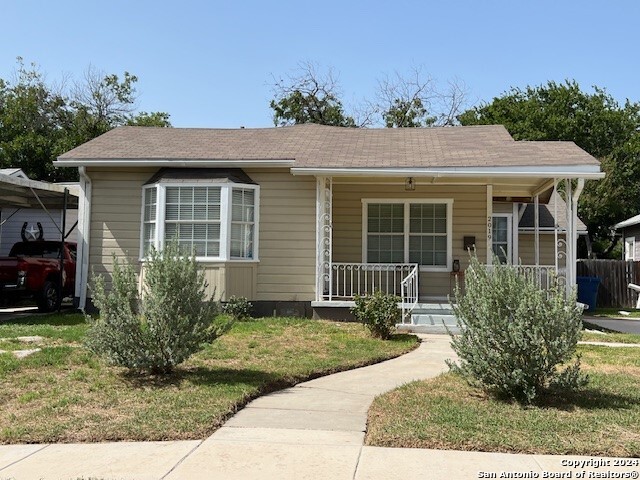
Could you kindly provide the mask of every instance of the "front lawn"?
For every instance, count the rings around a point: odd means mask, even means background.
[[[635,348],[579,345],[584,371],[589,374],[591,381],[584,390],[561,398],[546,398],[531,408],[499,401],[479,390],[468,386],[464,380],[451,372],[431,380],[414,382],[377,398],[370,409],[366,441],[367,445],[524,453],[591,455],[634,457],[640,456],[640,352]]]
[[[581,340],[584,341],[598,342],[615,343],[640,344],[640,334],[632,334],[609,332],[604,332],[600,333],[583,331],[582,333]]]
[[[11,353],[0,354],[0,443],[65,442],[92,442],[118,440],[202,439],[210,434],[232,414],[259,394],[292,385],[306,379],[375,362],[405,353],[417,346],[417,338],[409,335],[395,335],[391,341],[374,340],[360,324],[278,318],[236,323],[232,330],[184,364],[173,374],[165,378],[130,375],[122,369],[108,366],[81,346],[87,326],[80,314],[23,317],[0,325],[0,338],[35,335],[44,337],[41,351],[21,360],[15,359]]]

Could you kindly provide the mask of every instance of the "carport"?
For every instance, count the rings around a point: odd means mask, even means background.
[[[12,215],[19,213],[21,209],[42,209],[55,225],[60,234],[60,242],[64,242],[76,225],[67,230],[66,219],[67,209],[78,209],[78,185],[54,184],[0,173],[0,211],[9,208],[18,209]],[[62,211],[61,219],[56,219],[51,215],[50,210],[58,209]],[[9,219],[1,217],[0,226]],[[61,257],[61,265],[63,260]]]

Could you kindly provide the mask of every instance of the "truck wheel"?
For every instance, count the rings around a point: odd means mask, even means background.
[[[59,304],[58,289],[58,284],[54,282],[46,280],[39,294],[38,299],[38,309],[42,312],[49,312],[54,310],[58,308]]]

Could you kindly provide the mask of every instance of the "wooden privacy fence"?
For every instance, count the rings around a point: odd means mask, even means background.
[[[597,303],[597,307],[614,307],[635,308],[637,299],[637,293],[628,288],[628,283],[640,284],[640,261],[610,260],[591,260],[581,259],[577,261],[577,276],[594,277],[599,277],[601,281],[598,292]]]

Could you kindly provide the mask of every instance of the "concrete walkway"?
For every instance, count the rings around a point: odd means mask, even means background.
[[[492,478],[479,473],[495,474],[500,478],[500,472],[537,472],[542,479],[542,471],[577,472],[560,462],[578,458],[414,449],[394,449],[363,446],[367,410],[375,396],[412,380],[432,377],[447,369],[443,360],[454,357],[446,335],[425,335],[420,347],[407,355],[375,365],[316,379],[254,400],[205,441],[158,442],[0,446],[0,479],[75,479],[79,478],[118,479],[355,479],[453,479]],[[625,469],[610,467],[615,472],[640,470],[632,466]]]

